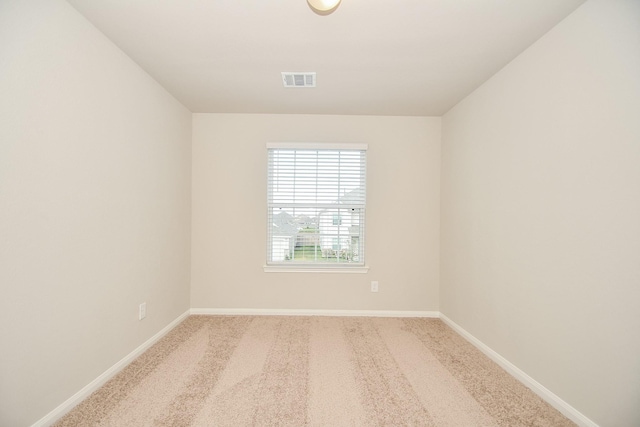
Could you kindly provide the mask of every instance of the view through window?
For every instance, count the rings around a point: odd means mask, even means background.
[[[338,266],[364,266],[364,228],[366,189],[366,144],[326,144],[322,145],[294,144],[268,144],[268,233],[267,264],[299,266],[310,265],[317,267],[324,265],[333,267]]]

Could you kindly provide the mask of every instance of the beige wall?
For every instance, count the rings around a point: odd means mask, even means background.
[[[192,273],[191,306],[197,308],[308,309],[360,310],[438,310],[440,118],[283,115],[195,114],[193,124],[193,148]],[[267,273],[263,271],[266,252],[266,142],[363,142],[369,144],[366,234],[366,263],[371,267],[367,274]],[[380,293],[370,293],[371,280],[380,281]]]
[[[0,415],[1,426],[27,426],[38,420],[93,380],[189,308],[190,209],[190,156],[191,114],[65,2],[58,0],[5,1],[0,2]],[[138,304],[147,301],[148,316],[142,323],[137,320]]]
[[[281,115],[197,114],[193,116],[62,0],[1,1],[0,6],[0,343],[0,425],[23,426],[37,421],[189,308],[380,310],[439,310],[601,426],[640,425],[639,311],[640,277],[640,2],[629,0],[591,0],[442,118],[442,176],[439,118]],[[367,274],[264,273],[266,229],[266,148],[266,141],[368,142]],[[138,322],[137,305],[146,300],[149,317]],[[380,281],[380,293],[368,292],[371,280]]]
[[[640,1],[590,0],[443,117],[442,179],[441,312],[601,426],[640,426],[640,69]]]

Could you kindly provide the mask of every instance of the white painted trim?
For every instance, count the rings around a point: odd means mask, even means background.
[[[439,312],[435,311],[399,311],[377,310],[336,310],[302,309],[240,309],[218,308],[192,308],[190,312],[195,315],[245,315],[268,316],[324,316],[347,317],[422,317],[435,318],[439,317]]]
[[[30,427],[41,427],[50,426],[103,385],[136,358],[148,349],[170,331],[185,319],[190,313],[190,311],[186,311],[164,328],[146,341],[90,383]]]
[[[338,149],[347,150],[368,150],[368,143],[353,143],[319,142],[266,142],[266,149],[310,149],[314,150],[321,149],[329,149],[334,150]]]
[[[440,313],[441,320],[499,365],[514,377],[559,411],[568,418],[577,424],[582,427],[598,427],[598,425],[531,377],[471,334],[450,319],[445,314]]]
[[[323,265],[322,267],[315,266],[311,267],[296,266],[268,265],[263,265],[264,272],[273,273],[352,273],[367,273],[370,267],[366,266],[350,266],[340,267]]]

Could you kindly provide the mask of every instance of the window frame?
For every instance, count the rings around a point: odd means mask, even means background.
[[[263,268],[265,272],[301,272],[324,273],[367,273],[369,268],[365,261],[365,237],[366,229],[365,225],[366,203],[367,171],[367,158],[368,144],[364,143],[307,143],[270,142],[266,144],[267,160],[267,201],[266,206],[267,210],[266,221],[267,228],[266,233],[266,262]],[[358,255],[363,258],[357,262],[297,262],[273,261],[270,257],[273,247],[273,238],[272,234],[273,220],[271,210],[276,203],[272,202],[270,184],[271,180],[270,173],[271,162],[270,151],[279,149],[288,150],[306,150],[317,151],[321,150],[336,151],[355,151],[364,152],[364,160],[361,171],[364,189],[362,204],[359,208],[358,237]],[[342,213],[338,210],[337,214],[340,218],[340,225],[342,225]],[[336,204],[336,209],[347,209],[349,208],[340,208],[340,204]],[[322,233],[318,233],[318,237],[322,238]],[[290,209],[294,209],[293,205]]]

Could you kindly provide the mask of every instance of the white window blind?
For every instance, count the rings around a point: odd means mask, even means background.
[[[334,144],[316,145],[294,144],[268,144],[268,225],[267,264],[279,266],[348,267],[364,266],[366,180],[366,144]]]

